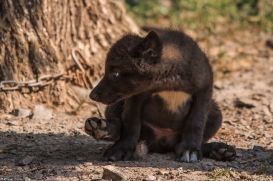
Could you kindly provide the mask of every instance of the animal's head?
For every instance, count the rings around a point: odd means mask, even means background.
[[[158,63],[161,55],[162,49],[162,44],[157,34],[153,30],[144,38],[140,37],[136,35],[127,35],[122,38],[115,43],[111,48],[108,53],[106,59],[105,70],[105,74],[103,78],[90,94],[90,98],[96,101],[101,102],[105,104],[112,104],[117,102],[122,99],[127,98],[145,91],[147,90],[151,83],[151,77],[147,74],[146,70],[154,64]]]

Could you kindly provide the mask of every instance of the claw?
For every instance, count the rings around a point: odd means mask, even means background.
[[[190,162],[197,162],[198,160],[197,156],[197,152],[196,151],[192,152],[192,153],[190,157]]]
[[[94,129],[90,126],[89,121],[86,121],[85,126],[86,129],[90,131],[92,131]]]
[[[189,162],[190,162],[190,151],[186,151],[180,159],[180,161]]]
[[[236,155],[234,153],[230,152],[226,152],[225,155],[225,157],[230,157]]]
[[[220,149],[218,151],[219,154],[223,154],[228,150],[224,148]]]
[[[101,125],[100,126],[101,128],[105,128],[107,125],[105,121],[101,120]]]
[[[96,122],[91,120],[90,123],[92,127],[93,128],[97,128],[97,123]]]
[[[220,160],[222,159],[222,155],[221,155],[215,151],[212,151],[212,158],[213,158],[219,161]]]

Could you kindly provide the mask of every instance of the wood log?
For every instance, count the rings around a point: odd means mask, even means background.
[[[74,61],[77,59],[84,65],[89,68],[88,72],[91,83],[98,80],[103,74],[104,68],[104,61],[107,50],[115,41],[123,35],[129,32],[139,33],[138,27],[126,13],[124,6],[121,2],[114,0],[52,0],[2,0],[0,3],[0,82],[11,80],[17,82],[22,82],[30,80],[40,80],[41,76],[48,75],[56,75],[60,73],[68,74],[82,73],[78,64]],[[0,112],[8,112],[16,108],[25,107],[32,107],[39,103],[47,104],[48,106],[67,111],[75,109],[79,105],[79,100],[71,88],[71,80],[67,79],[54,79],[53,82],[46,86],[34,87],[26,91],[22,90],[22,88],[14,90],[1,90],[0,84]],[[2,86],[14,86],[13,83],[2,84]],[[73,58],[73,50],[76,57]]]

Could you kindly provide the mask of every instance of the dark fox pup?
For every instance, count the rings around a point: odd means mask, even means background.
[[[164,153],[174,151],[178,157],[178,161],[187,162],[196,162],[202,159],[202,156],[211,157],[217,160],[229,161],[234,160],[236,153],[234,148],[226,144],[216,142],[206,143],[217,131],[220,127],[222,122],[222,114],[212,97],[213,73],[208,60],[195,41],[182,32],[173,30],[167,30],[159,35],[152,30],[145,38],[135,35],[128,34],[122,38],[113,45],[107,55],[105,69],[105,75],[98,85],[94,88],[90,94],[90,98],[96,101],[109,105],[105,112],[106,119],[90,118],[86,121],[85,128],[86,132],[97,139],[116,141],[113,145],[105,151],[104,156],[107,160],[115,161],[132,159],[138,141],[145,141],[150,152]]]

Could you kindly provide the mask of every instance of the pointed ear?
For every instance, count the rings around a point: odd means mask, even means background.
[[[156,32],[152,31],[148,33],[148,34],[140,44],[139,50],[138,51],[140,58],[144,59],[147,63],[157,63],[161,55],[162,49],[162,43]]]

